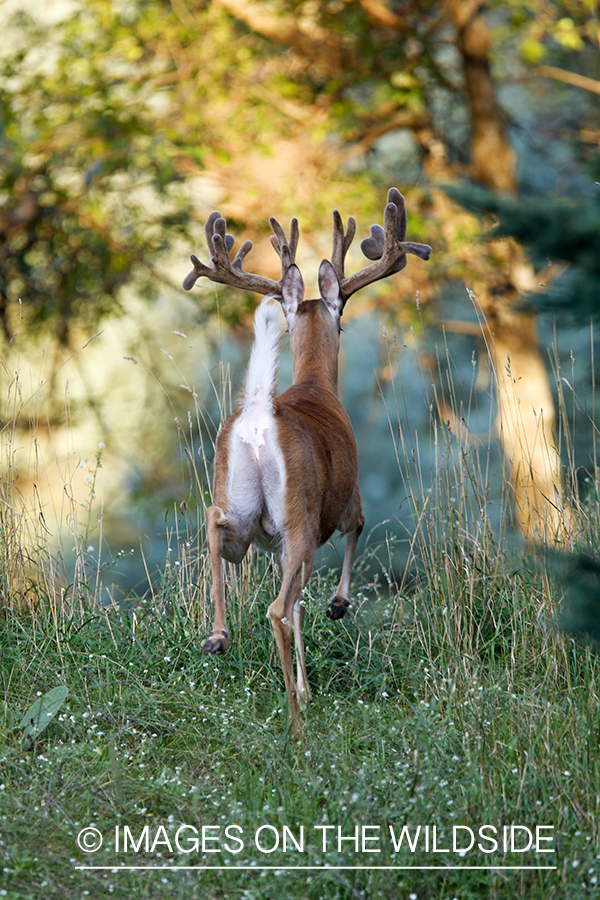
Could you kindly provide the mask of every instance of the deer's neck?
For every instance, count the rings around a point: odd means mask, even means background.
[[[296,385],[307,382],[315,383],[337,395],[338,387],[338,367],[339,337],[338,324],[321,300],[304,302],[298,309],[290,335],[293,365],[293,384]]]

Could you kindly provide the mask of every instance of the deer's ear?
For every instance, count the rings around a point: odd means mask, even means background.
[[[300,271],[296,265],[292,265],[288,269],[283,280],[281,305],[286,318],[295,316],[297,310],[304,297],[304,283]]]
[[[344,304],[340,295],[340,288],[338,280],[332,264],[327,260],[323,260],[320,266],[319,273],[319,288],[321,297],[332,313],[336,314],[340,316],[342,312]]]

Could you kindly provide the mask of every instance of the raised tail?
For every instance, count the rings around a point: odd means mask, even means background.
[[[268,412],[272,412],[272,400],[276,385],[279,356],[279,343],[281,335],[281,318],[278,308],[273,304],[272,299],[267,297],[262,301],[255,314],[254,326],[255,336],[248,368],[243,402],[246,409],[256,405]]]

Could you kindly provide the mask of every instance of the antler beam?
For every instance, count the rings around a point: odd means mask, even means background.
[[[183,281],[183,289],[190,291],[199,277],[205,277],[214,282],[233,286],[264,295],[281,296],[283,279],[288,268],[295,263],[295,257],[299,236],[298,221],[294,218],[291,223],[289,242],[284,231],[276,219],[271,218],[270,223],[274,234],[271,241],[281,261],[281,280],[277,281],[266,277],[245,271],[243,267],[243,261],[252,248],[252,241],[246,239],[232,261],[230,253],[235,241],[232,235],[228,234],[225,220],[217,210],[209,215],[205,225],[205,235],[210,257],[210,265],[204,265],[193,253],[190,258],[194,268]]]
[[[406,208],[404,198],[395,186],[388,191],[388,201],[384,214],[384,228],[377,224],[370,226],[370,237],[361,241],[361,249],[366,258],[377,261],[345,278],[344,269],[345,257],[355,234],[356,226],[353,217],[349,217],[346,232],[340,214],[336,209],[333,214],[333,245],[331,261],[340,285],[340,293],[344,304],[353,293],[367,285],[401,271],[407,263],[406,254],[411,253],[425,260],[429,259],[432,248],[428,245],[405,241],[407,222]]]
[[[370,236],[362,241],[361,250],[366,257],[374,262],[350,276],[345,276],[345,259],[356,232],[356,221],[350,215],[346,231],[339,210],[333,211],[333,241],[331,262],[340,286],[340,297],[344,305],[352,294],[367,285],[401,271],[407,264],[407,254],[414,254],[425,260],[429,259],[431,249],[429,245],[406,241],[407,216],[404,198],[396,187],[389,190],[384,216],[384,227],[374,223],[370,229]],[[242,264],[253,245],[250,240],[245,241],[232,260],[230,254],[234,244],[234,237],[227,233],[226,221],[217,210],[209,215],[205,225],[206,240],[210,256],[209,265],[204,264],[193,254],[190,258],[194,268],[183,281],[184,290],[191,290],[199,277],[206,277],[211,281],[266,295],[282,297],[282,283],[287,271],[295,262],[299,236],[298,222],[296,218],[291,221],[289,241],[284,230],[275,218],[269,218],[272,231],[271,242],[281,261],[281,277],[279,281],[245,271]]]

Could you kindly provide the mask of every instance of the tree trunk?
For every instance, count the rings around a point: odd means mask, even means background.
[[[486,284],[477,285],[476,293],[486,321],[484,328],[487,346],[495,375],[498,398],[497,432],[511,476],[516,522],[527,539],[559,540],[565,537],[568,524],[562,505],[563,496],[560,458],[553,438],[556,414],[545,363],[539,349],[535,313],[518,311],[515,304],[522,290],[533,286],[533,272],[517,246],[505,242],[503,247],[490,245],[490,252],[505,258],[507,280],[501,293],[488,291]],[[477,181],[497,191],[512,191],[516,190],[515,155],[507,138],[491,74],[489,61],[490,37],[482,15],[483,3],[479,0],[444,0],[444,9],[457,31],[457,45],[462,57],[465,86],[471,118],[472,175]]]
[[[475,180],[497,191],[514,191],[516,187],[515,160],[514,152],[506,137],[501,113],[497,101],[489,63],[490,37],[481,13],[484,4],[479,0],[444,0],[444,8],[457,30],[457,47],[462,56],[465,85],[470,110],[472,131],[471,146],[473,160],[472,173]]]
[[[555,409],[546,367],[538,345],[535,316],[506,307],[501,310],[488,309],[484,331],[492,364],[497,394],[498,410],[495,425],[510,475],[515,521],[526,538],[551,542],[564,540],[568,532],[568,511],[564,510],[561,462],[554,440],[555,428]]]

